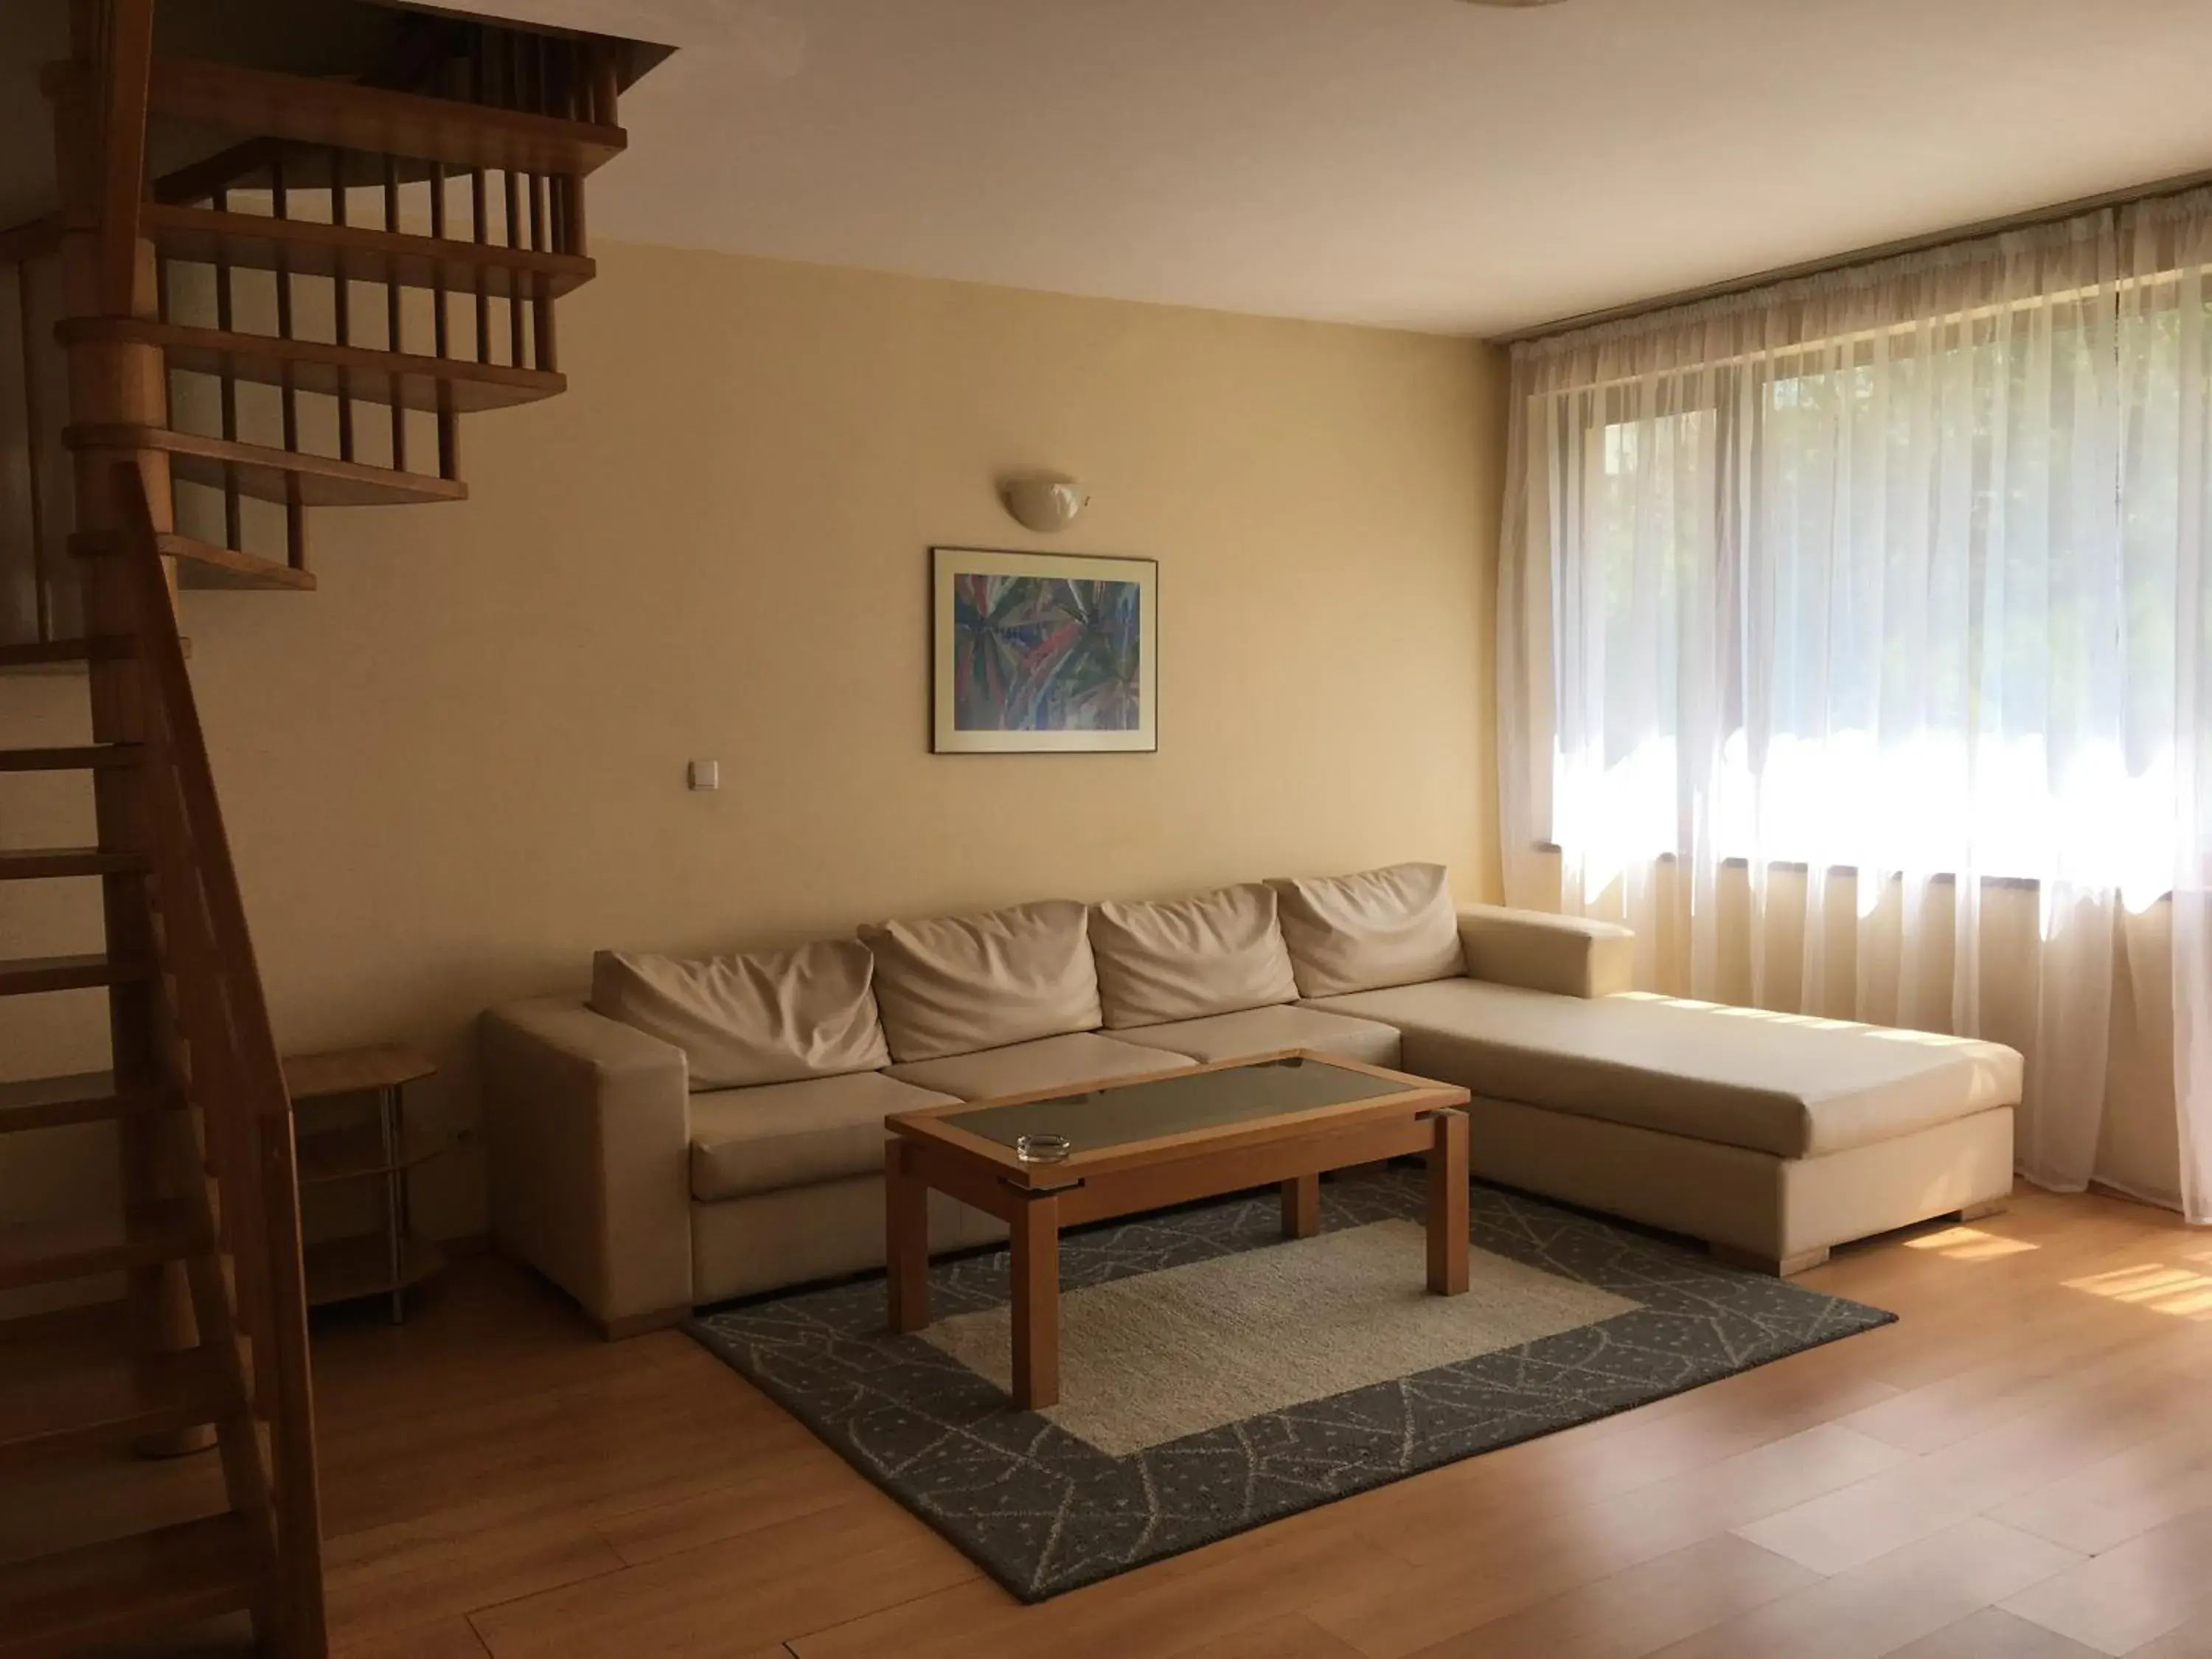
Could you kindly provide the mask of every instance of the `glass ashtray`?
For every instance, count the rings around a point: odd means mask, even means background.
[[[1016,1157],[1022,1162],[1034,1164],[1054,1164],[1065,1161],[1072,1152],[1072,1143],[1066,1136],[1054,1133],[1018,1134],[1012,1144]]]

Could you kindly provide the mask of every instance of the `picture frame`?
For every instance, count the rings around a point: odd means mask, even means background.
[[[1149,559],[933,546],[931,579],[933,652],[932,745],[933,753],[1112,753],[1158,751],[1158,566]]]

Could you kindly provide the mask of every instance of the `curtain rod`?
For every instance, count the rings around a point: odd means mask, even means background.
[[[2059,222],[2086,213],[2179,194],[2212,184],[2212,168],[2198,171],[1932,233],[1928,233],[1653,297],[1567,316],[1491,337],[1491,343],[1505,346],[1745,292],[1774,284],[1975,240],[2007,231]]]

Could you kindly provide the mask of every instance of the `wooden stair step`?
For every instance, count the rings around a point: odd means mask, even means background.
[[[91,1220],[72,1218],[65,1222],[19,1223],[0,1225],[0,1289],[63,1282],[180,1259],[211,1249],[211,1240],[179,1201],[166,1200],[134,1208],[127,1214]]]
[[[235,1382],[222,1370],[210,1348],[198,1347],[171,1353],[125,1357],[96,1364],[76,1364],[40,1375],[0,1382],[0,1467],[59,1451],[103,1446],[216,1421],[242,1405]]]
[[[118,341],[153,345],[163,350],[168,369],[221,376],[324,395],[347,395],[359,402],[431,411],[447,409],[464,415],[538,401],[565,391],[567,379],[557,372],[216,330],[144,319],[92,318],[64,320],[56,331],[64,344]]]
[[[228,478],[244,495],[283,504],[295,501],[307,506],[368,506],[466,500],[467,485],[459,481],[158,428],[124,425],[77,425],[65,428],[64,441],[70,449],[157,449],[169,454],[173,478],[221,490]]]
[[[452,167],[583,176],[623,153],[628,140],[621,128],[354,84],[192,59],[160,57],[152,64],[148,110],[153,117],[215,130],[329,148],[447,163]],[[41,77],[49,94],[68,88],[85,73],[74,62],[52,64]]]
[[[146,978],[149,971],[143,964],[112,962],[103,953],[0,960],[0,996],[35,994],[67,990],[100,988]]]
[[[6,644],[0,644],[0,669],[34,667],[52,665],[88,664],[93,661],[118,659],[131,654],[131,642],[125,637],[111,635]]]
[[[177,582],[180,587],[196,589],[315,591],[319,584],[313,572],[246,552],[172,532],[160,532],[155,538],[158,553],[177,562]],[[96,556],[111,553],[118,544],[113,536],[101,532],[77,532],[70,536],[70,552],[79,556]]]
[[[143,751],[136,744],[105,744],[73,746],[0,749],[0,771],[88,770],[137,765]]]
[[[173,1107],[181,1103],[175,1093],[161,1090],[118,1089],[112,1072],[94,1072],[0,1084],[0,1133],[118,1118]]]
[[[247,1607],[255,1597],[256,1580],[252,1534],[242,1516],[225,1513],[53,1554],[0,1565],[0,1659],[59,1659],[88,1648],[155,1634]]]
[[[0,851],[0,881],[125,874],[143,872],[150,863],[145,854],[87,847],[82,848],[34,848]]]
[[[136,655],[135,643],[125,635],[101,636],[0,645],[0,674],[46,670],[125,659]],[[191,656],[190,639],[180,639],[179,644],[187,658]]]
[[[179,561],[177,584],[184,589],[210,589],[310,592],[317,590],[319,581],[312,572],[239,550],[166,535],[161,538],[164,554]],[[172,547],[171,543],[190,543],[187,547]]]
[[[182,588],[309,592],[317,590],[318,580],[311,571],[234,549],[166,532],[156,538],[161,554],[178,561],[177,583]]]
[[[149,204],[143,208],[143,228],[163,256],[191,263],[225,262],[234,267],[425,289],[439,288],[471,297],[478,289],[495,298],[557,299],[592,279],[597,267],[590,257],[420,236],[370,228],[226,211],[186,204]]]

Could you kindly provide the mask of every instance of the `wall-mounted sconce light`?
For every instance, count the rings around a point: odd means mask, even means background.
[[[1090,489],[1077,481],[1058,474],[1038,473],[1001,480],[1000,489],[1001,499],[1012,517],[1025,527],[1041,532],[1055,532],[1067,526],[1091,501]]]

